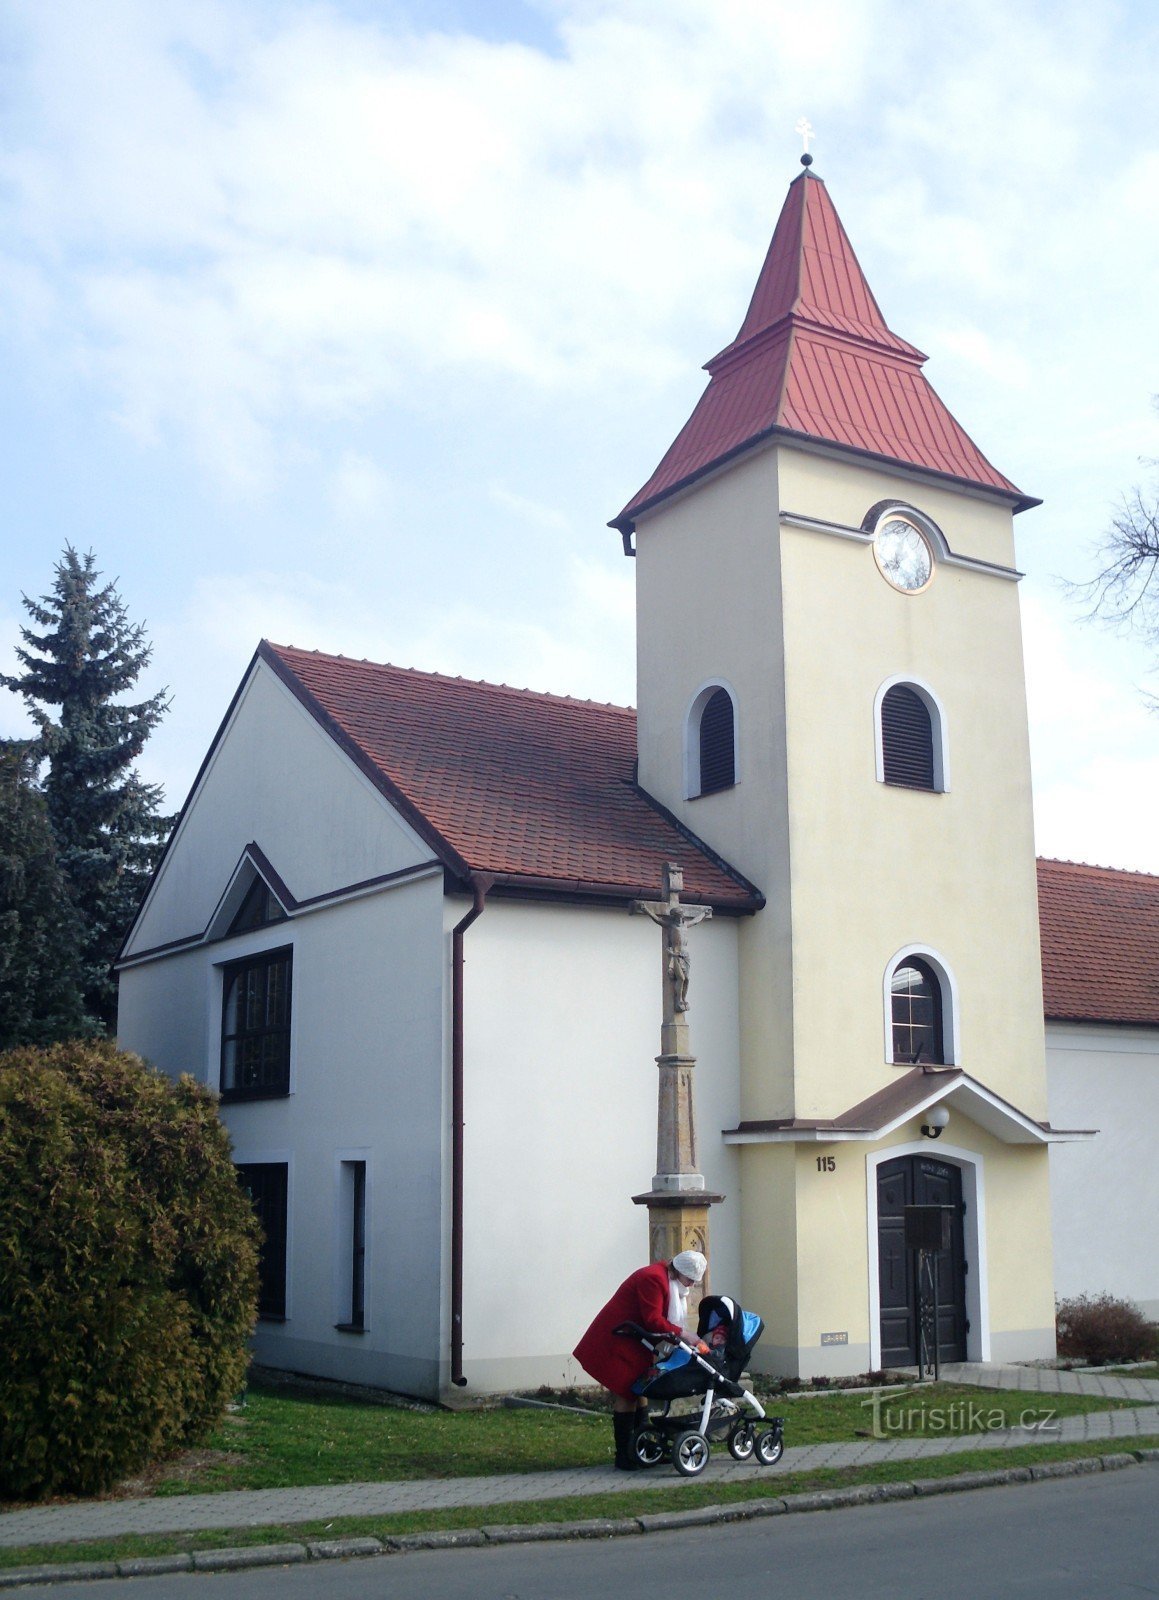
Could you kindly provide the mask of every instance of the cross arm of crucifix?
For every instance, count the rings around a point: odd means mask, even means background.
[[[659,926],[668,929],[681,929],[711,918],[713,913],[710,906],[679,904],[674,905],[664,902],[632,901],[630,908],[631,913],[646,915]]]

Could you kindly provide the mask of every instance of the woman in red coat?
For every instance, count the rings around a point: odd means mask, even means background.
[[[637,1339],[613,1333],[620,1323],[633,1322],[645,1330],[673,1340],[682,1336],[689,1290],[702,1280],[708,1262],[699,1252],[689,1251],[678,1254],[670,1263],[657,1262],[636,1271],[624,1281],[594,1319],[574,1351],[575,1358],[591,1377],[610,1391],[614,1397],[615,1465],[619,1470],[634,1470],[638,1464],[632,1446],[637,1409],[647,1404],[633,1393],[632,1386],[648,1369],[654,1359]]]

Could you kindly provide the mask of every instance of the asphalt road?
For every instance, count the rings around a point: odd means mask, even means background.
[[[1111,1473],[829,1512],[780,1516],[743,1524],[608,1540],[427,1552],[241,1572],[53,1585],[17,1593],[52,1596],[56,1600],[282,1600],[517,1600],[641,1600],[650,1596],[714,1600],[729,1594],[761,1600],[976,1600],[1139,1600],[1159,1593],[1159,1467],[1148,1465]]]

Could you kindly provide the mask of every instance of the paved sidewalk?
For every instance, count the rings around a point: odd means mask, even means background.
[[[1159,1378],[1144,1378],[1110,1375],[1098,1370],[1065,1371],[1047,1367],[969,1363],[943,1365],[940,1372],[943,1381],[993,1389],[1004,1389],[1043,1394],[1051,1393],[1093,1396],[1159,1403]]]
[[[603,1466],[539,1473],[407,1482],[383,1482],[85,1502],[0,1513],[0,1546],[70,1542],[129,1534],[152,1534],[240,1528],[468,1506],[506,1505],[672,1485],[682,1480],[663,1468],[645,1477],[616,1473]],[[1069,1417],[1040,1428],[1049,1400],[1027,1405],[1026,1425],[978,1434],[917,1439],[891,1424],[890,1409],[921,1407],[921,1388],[881,1398],[882,1421],[891,1438],[787,1448],[779,1466],[771,1470],[735,1462],[720,1448],[698,1481],[725,1484],[763,1476],[773,1494],[783,1472],[866,1465],[875,1462],[940,1458],[983,1448],[1009,1448],[1034,1443],[1105,1439],[1125,1442],[1159,1431],[1159,1380],[1124,1379],[1032,1368],[970,1366],[943,1367],[943,1379],[988,1388],[1014,1388],[1042,1397],[1061,1392],[1097,1394],[1152,1402],[1134,1408]],[[791,1434],[792,1401],[785,1406]],[[977,1404],[984,1415],[987,1401],[981,1396]]]

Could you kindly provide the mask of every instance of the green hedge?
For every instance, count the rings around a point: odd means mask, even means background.
[[[97,1493],[167,1451],[200,1441],[244,1382],[257,1296],[257,1228],[248,1199],[238,1185],[214,1098],[187,1076],[173,1082],[106,1041],[74,1041],[42,1049],[26,1048],[0,1053],[0,1498],[35,1499],[56,1493]]]

